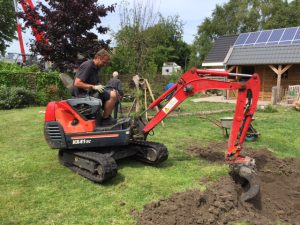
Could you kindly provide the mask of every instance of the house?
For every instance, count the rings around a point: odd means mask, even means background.
[[[172,75],[172,74],[177,72],[181,70],[181,66],[178,65],[174,62],[166,62],[164,63],[163,64],[162,71],[162,75]]]
[[[300,27],[288,27],[290,28],[285,28],[244,33],[240,34],[236,39],[232,47],[228,48],[227,54],[224,58],[224,65],[226,70],[230,72],[243,73],[249,74],[258,73],[261,79],[261,83],[260,100],[271,100],[273,87],[276,87],[276,100],[280,100],[288,91],[290,85],[300,85]],[[225,55],[221,52],[219,53],[223,56]]]

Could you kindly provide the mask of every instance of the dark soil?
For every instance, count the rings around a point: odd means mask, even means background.
[[[140,214],[136,215],[138,219],[138,224],[168,225],[207,224],[235,224],[238,222],[244,222],[251,224],[263,225],[268,224],[272,225],[282,223],[287,224],[300,225],[300,158],[289,158],[281,159],[274,157],[270,151],[264,149],[260,150],[244,149],[248,156],[255,158],[257,167],[257,176],[260,181],[261,189],[260,194],[253,199],[247,202],[243,202],[239,201],[239,197],[243,190],[241,184],[234,181],[231,176],[223,177],[212,184],[210,184],[205,192],[201,192],[198,190],[192,190],[182,193],[176,193],[169,198],[145,205],[143,210]],[[208,147],[204,148],[198,147],[190,147],[187,151],[191,154],[196,155],[213,163],[224,163],[224,149],[226,149],[227,143],[213,143]],[[207,178],[202,178],[200,182],[206,182]]]

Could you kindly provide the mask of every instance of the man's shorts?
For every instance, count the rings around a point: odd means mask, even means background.
[[[93,95],[93,97],[101,99],[103,104],[110,99],[110,92],[113,90],[110,88],[105,88],[103,93],[100,93],[96,91]]]

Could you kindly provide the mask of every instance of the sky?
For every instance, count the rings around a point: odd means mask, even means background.
[[[178,15],[180,20],[183,22],[184,26],[183,40],[189,44],[192,43],[197,32],[197,27],[203,22],[205,18],[211,16],[212,12],[215,8],[216,4],[221,5],[229,1],[227,0],[165,0],[152,0],[153,2],[154,10],[159,12],[165,17]],[[106,17],[102,18],[102,25],[110,27],[112,32],[116,32],[120,29],[119,8],[117,5],[115,12],[109,13]],[[23,31],[23,36],[25,51],[27,53],[29,53],[29,47],[30,39],[34,38],[31,34],[31,30],[27,29],[25,33]],[[14,40],[7,49],[7,52],[20,53],[20,49],[18,40]],[[98,0],[99,4],[110,5],[115,3],[122,2],[119,0]],[[99,36],[99,39],[112,39],[111,32],[105,35]],[[133,2],[138,0],[126,0],[132,5]],[[34,4],[39,0],[33,0]]]

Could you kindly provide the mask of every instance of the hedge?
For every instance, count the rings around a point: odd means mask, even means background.
[[[0,85],[4,85],[7,87],[22,87],[31,92],[35,94],[35,103],[38,105],[46,105],[50,101],[65,99],[70,97],[70,93],[64,86],[59,77],[59,72],[53,71],[41,72],[37,66],[23,67],[16,64],[0,62]],[[163,76],[158,74],[158,75],[154,77],[148,78],[154,95],[156,97],[160,96],[164,91],[166,84],[170,82],[176,82],[179,76],[180,75],[167,76]],[[135,96],[135,90],[134,86],[130,85],[131,81],[133,75],[122,75],[121,73],[120,77],[125,95]],[[111,75],[101,74],[101,80],[105,85],[109,79],[110,79]]]
[[[69,92],[64,86],[59,77],[59,73],[55,71],[40,72],[36,66],[28,67],[22,67],[15,64],[6,63],[0,62],[0,85],[5,86],[11,88],[17,87],[21,87],[35,94],[35,103],[39,105],[46,105],[50,101],[64,99],[70,96]]]
[[[33,92],[28,90],[23,87],[8,87],[4,85],[0,85],[0,109],[4,109],[21,108],[35,104],[35,96]]]

